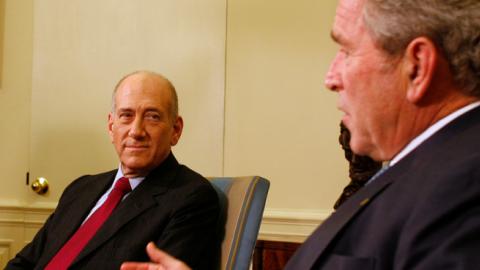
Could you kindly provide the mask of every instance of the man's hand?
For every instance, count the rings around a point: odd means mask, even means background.
[[[126,262],[122,264],[120,270],[192,270],[186,264],[179,260],[173,257],[157,248],[153,242],[150,242],[146,248],[147,254],[149,255],[151,262]]]

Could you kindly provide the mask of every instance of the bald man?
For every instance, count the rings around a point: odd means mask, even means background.
[[[219,212],[218,198],[215,191],[207,180],[187,167],[179,164],[170,150],[179,141],[183,127],[183,120],[178,114],[178,103],[176,91],[171,83],[161,75],[146,70],[129,74],[120,80],[114,90],[112,100],[112,109],[108,117],[108,132],[119,159],[118,169],[95,175],[85,175],[74,181],[64,191],[56,209],[32,241],[9,262],[5,269],[118,269],[123,261],[148,261],[145,245],[152,242],[176,257],[181,259],[195,269],[213,269],[214,258],[218,250],[214,235]]]

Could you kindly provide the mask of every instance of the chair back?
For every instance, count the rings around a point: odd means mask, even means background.
[[[224,225],[222,235],[224,236],[221,246],[220,270],[245,270],[249,269],[252,256],[257,238],[269,187],[269,181],[259,176],[248,176],[246,177],[213,177],[209,178],[217,192],[220,200],[221,210],[222,215],[220,219]]]

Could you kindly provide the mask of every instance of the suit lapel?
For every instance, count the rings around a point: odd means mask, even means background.
[[[49,245],[49,249],[45,251],[43,258],[48,259],[47,263],[60,249],[76,231],[80,226],[101,195],[107,190],[114,178],[116,171],[112,171],[105,174],[100,175],[90,179],[90,183],[87,189],[78,190],[78,196],[75,198],[66,198],[66,200],[72,200],[68,204],[66,208],[60,210],[61,212],[57,214],[62,215],[62,217],[58,219],[59,224],[57,226],[56,232],[57,237],[55,241]]]
[[[376,179],[370,184],[362,189],[347,201],[335,212],[320,225],[299,249],[288,263],[285,269],[311,269],[320,256],[325,250],[339,232],[358,212],[369,204],[373,198],[385,190],[397,176],[393,176],[396,167],[392,167]]]
[[[174,180],[178,164],[172,154],[163,164],[143,180],[141,184],[124,199],[117,207],[95,235],[73,262],[72,265],[81,260],[88,255],[93,252],[103,244],[113,237],[123,226],[136,217],[156,205],[155,196],[159,195],[167,191],[172,181]]]

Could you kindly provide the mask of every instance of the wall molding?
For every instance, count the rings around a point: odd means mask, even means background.
[[[0,269],[3,269],[8,261],[22,248],[28,243],[29,243],[36,233],[38,231],[55,208],[56,204],[39,204],[23,205],[10,202],[0,202]]]
[[[12,255],[12,245],[14,241],[10,239],[0,239],[0,267],[2,267],[3,268],[11,257]]]
[[[34,204],[26,206],[6,204],[0,204],[0,226],[14,226],[37,227],[42,225],[55,208],[56,204]]]
[[[276,209],[268,208],[265,209],[259,234],[259,239],[264,240],[294,242],[301,243],[334,211],[330,209],[313,210],[291,209]],[[0,204],[0,227],[12,227],[22,226],[25,228],[38,228],[42,226],[44,222],[56,207],[57,204],[45,203],[43,204],[33,204],[27,206]]]
[[[296,242],[301,243],[334,211],[330,209],[315,210],[283,209],[269,209],[265,209],[259,235],[259,239],[266,240],[275,241]]]

